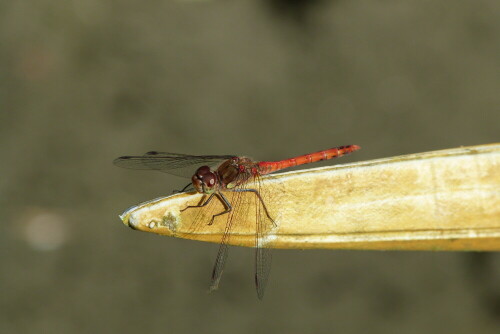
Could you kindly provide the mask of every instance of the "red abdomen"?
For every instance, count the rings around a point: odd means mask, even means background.
[[[259,169],[259,173],[263,175],[283,169],[295,166],[331,159],[345,155],[360,149],[360,147],[356,145],[348,145],[346,146],[341,146],[313,153],[303,155],[292,158],[279,161],[271,162],[261,162],[257,163]]]

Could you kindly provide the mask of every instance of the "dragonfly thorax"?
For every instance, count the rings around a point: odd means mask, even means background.
[[[218,180],[217,174],[212,171],[208,166],[203,166],[198,168],[196,172],[192,178],[192,183],[197,192],[206,194],[210,194],[217,190]]]

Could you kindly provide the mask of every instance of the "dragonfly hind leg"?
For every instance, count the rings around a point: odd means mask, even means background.
[[[229,191],[238,192],[251,192],[255,193],[255,194],[260,201],[265,211],[266,215],[271,222],[273,223],[274,227],[277,227],[277,225],[272,217],[271,217],[267,208],[258,190],[254,189],[233,189]]]

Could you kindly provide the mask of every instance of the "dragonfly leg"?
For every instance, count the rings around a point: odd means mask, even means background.
[[[232,207],[229,202],[222,193],[212,193],[209,197],[204,203],[200,205],[188,206],[180,211],[182,212],[190,208],[200,208],[206,206],[212,199],[215,195],[223,203],[226,208],[224,211],[217,214],[213,215],[211,220],[209,224],[207,225],[212,225],[214,221],[214,219],[218,216],[229,213],[232,209]]]
[[[209,197],[205,202],[206,203],[204,203],[200,205],[188,206],[185,208],[179,211],[181,211],[182,212],[190,208],[200,208],[206,206],[211,200],[215,194],[216,193],[212,193]]]
[[[277,227],[277,225],[274,220],[270,215],[266,206],[258,190],[254,189],[233,189],[229,191],[238,192],[253,192],[257,196],[261,203],[264,209],[267,216],[271,221],[273,223],[274,227]]]
[[[187,184],[182,190],[175,190],[171,193],[177,194],[175,193],[181,193],[185,191],[191,186],[192,186],[192,183]]]
[[[225,206],[226,208],[226,210],[217,214],[213,215],[211,221],[208,225],[212,225],[216,217],[219,216],[226,214],[232,211],[232,207],[228,200],[226,198],[222,193],[217,193],[219,200],[221,200]],[[213,196],[215,194],[214,192]]]

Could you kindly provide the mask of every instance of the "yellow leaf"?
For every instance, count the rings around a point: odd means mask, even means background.
[[[264,218],[268,229],[262,244],[269,248],[327,249],[432,250],[500,250],[500,144],[491,144],[400,156],[351,164],[309,169],[265,176],[260,180],[266,205],[277,225]],[[212,225],[208,225],[213,214],[221,211],[225,208],[214,199],[214,204],[203,208],[192,208],[181,212],[186,206],[199,204],[203,196],[196,193],[182,193],[150,201],[131,208],[120,216],[125,224],[138,230],[171,236],[203,241],[220,242],[229,216],[217,218]],[[245,209],[233,212],[235,220],[231,230],[230,245],[255,247],[256,211],[262,216],[262,208],[252,195],[252,192],[236,198]],[[225,191],[231,203],[235,195]]]

